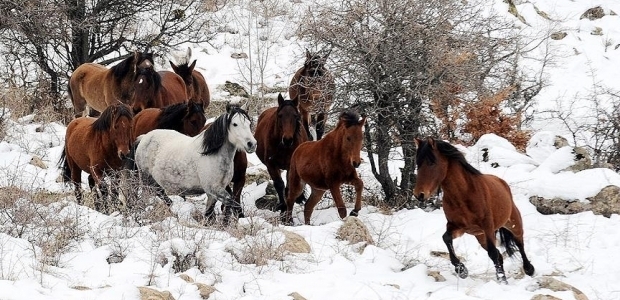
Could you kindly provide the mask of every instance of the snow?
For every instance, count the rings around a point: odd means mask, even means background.
[[[266,182],[249,182],[242,193],[247,218],[241,219],[237,229],[225,231],[198,225],[191,217],[192,210],[199,209],[204,197],[191,198],[186,202],[174,196],[173,216],[145,226],[128,222],[117,213],[106,215],[76,204],[70,188],[55,181],[60,173],[56,165],[64,142],[65,126],[57,123],[38,124],[32,115],[15,120],[5,120],[8,135],[0,144],[0,262],[0,299],[139,299],[139,285],[168,291],[177,299],[201,299],[197,287],[180,278],[180,274],[187,274],[197,282],[214,286],[216,290],[208,299],[293,299],[289,295],[295,291],[307,299],[530,299],[537,294],[551,295],[561,299],[576,299],[571,291],[554,291],[539,288],[536,280],[544,276],[552,276],[579,289],[590,299],[620,299],[620,260],[614,258],[620,251],[620,216],[614,214],[609,218],[587,212],[571,215],[541,215],[529,201],[530,196],[586,201],[608,185],[620,186],[620,175],[609,169],[597,168],[578,172],[562,171],[574,163],[571,153],[575,140],[568,139],[570,146],[557,149],[553,146],[556,134],[569,138],[566,130],[553,119],[537,119],[532,126],[534,133],[524,154],[506,140],[493,134],[487,134],[471,147],[459,146],[470,163],[483,172],[497,175],[508,182],[524,222],[526,252],[536,270],[534,277],[522,276],[520,258],[505,259],[508,285],[500,285],[496,280],[492,262],[473,236],[466,235],[454,241],[455,250],[469,270],[470,278],[457,278],[449,261],[430,252],[447,252],[442,236],[446,221],[442,210],[403,209],[389,212],[365,204],[358,217],[368,227],[375,244],[364,247],[335,239],[336,232],[342,222],[326,198],[314,212],[311,226],[301,225],[303,208],[295,207],[296,226],[275,226],[270,222],[277,214],[255,208],[254,201],[265,194]],[[557,101],[583,98],[591,92],[594,71],[596,81],[618,88],[620,52],[612,47],[620,41],[620,16],[609,16],[593,21],[578,18],[588,8],[601,5],[606,12],[620,13],[620,3],[615,0],[534,0],[517,2],[517,8],[530,25],[523,25],[523,35],[539,37],[550,31],[565,30],[569,35],[561,41],[550,40],[547,46],[558,60],[544,71],[550,83],[537,97],[540,111],[559,106]],[[235,81],[243,77],[236,61],[229,56],[239,49],[223,42],[231,36],[225,34],[218,47],[192,45],[198,69],[205,74],[215,102],[228,98],[218,87],[228,80]],[[285,87],[303,55],[303,46],[293,39],[282,38],[273,49],[267,82]],[[299,234],[309,243],[312,252],[305,254],[278,253],[275,249],[284,241],[282,229]],[[67,196],[51,204],[36,203],[21,194],[9,194],[9,185],[35,192],[66,192]],[[365,183],[365,194],[380,194],[379,184],[374,180],[366,157],[359,171]],[[62,242],[64,233],[76,236],[56,253],[45,253],[39,241]],[[524,60],[523,69],[539,70],[538,59],[545,51],[541,49],[529,54],[531,60]],[[258,174],[266,169],[252,153],[248,174]],[[179,257],[186,257],[193,267],[177,273],[172,266]],[[399,149],[394,149],[390,169],[395,179],[399,177]],[[447,281],[436,283],[427,271],[439,271]],[[588,102],[573,107],[575,114],[590,110]],[[40,158],[48,168],[40,168],[29,163],[34,156]],[[603,28],[603,37],[589,34],[596,27]],[[555,22],[541,18],[536,9],[546,12]],[[255,263],[263,252],[269,254],[263,264]],[[613,42],[611,47],[605,47],[606,39]],[[496,4],[495,8],[506,8],[505,4]]]

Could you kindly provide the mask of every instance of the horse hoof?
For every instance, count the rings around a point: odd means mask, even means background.
[[[533,275],[535,271],[535,267],[534,269],[533,265],[529,264],[528,266],[524,265],[524,270],[525,274],[529,276],[533,276]]]
[[[284,213],[287,209],[287,205],[285,203],[281,203],[276,207],[276,211],[281,211],[279,212]]]
[[[468,276],[468,271],[466,267],[461,263],[455,267],[455,271],[460,278],[463,279],[467,278]]]
[[[507,284],[507,279],[504,273],[498,273],[497,275],[497,279],[500,284],[502,284],[507,285],[508,283]]]
[[[357,217],[358,215],[358,211],[356,210],[352,210],[349,215],[352,216]]]

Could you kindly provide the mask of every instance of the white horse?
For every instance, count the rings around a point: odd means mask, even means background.
[[[234,203],[233,199],[225,189],[233,177],[233,158],[237,150],[251,153],[255,151],[257,143],[251,131],[251,120],[244,110],[233,105],[223,114],[215,120],[211,126],[195,137],[189,137],[173,130],[156,129],[137,138],[135,154],[135,161],[141,177],[150,184],[156,187],[158,196],[164,199],[169,206],[172,202],[166,194],[186,195],[206,193],[208,197],[205,216],[209,222],[215,221],[214,207],[217,200],[221,200],[224,205],[224,222],[227,223],[234,209],[236,214],[241,212],[240,204]]]

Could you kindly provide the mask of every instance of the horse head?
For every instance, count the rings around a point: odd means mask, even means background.
[[[366,121],[366,117],[360,118],[359,114],[351,111],[346,111],[340,114],[338,123],[334,132],[338,132],[340,136],[339,140],[341,144],[342,153],[351,165],[356,169],[361,163],[361,151],[363,144],[363,127]]]
[[[256,150],[257,142],[252,133],[251,126],[252,122],[246,111],[237,106],[229,106],[228,109],[228,138],[231,143],[235,145],[238,150],[242,150],[248,153],[252,153]]]
[[[186,111],[182,121],[183,123],[183,132],[190,136],[195,136],[199,134],[202,130],[205,125],[206,119],[203,106],[200,104],[192,101],[188,101]]]
[[[292,100],[285,100],[280,93],[278,96],[278,107],[276,113],[276,125],[281,137],[280,143],[285,147],[289,147],[293,146],[296,136],[299,134],[301,126],[301,115],[298,109],[298,103],[299,105],[298,97]]]
[[[438,149],[438,143],[433,139],[429,137],[425,141],[417,138],[415,140],[417,150],[416,155],[417,177],[413,194],[421,204],[425,203],[430,197],[436,193],[441,183],[446,176],[448,169],[448,160],[445,159]]]
[[[326,53],[324,56],[317,52],[313,53],[306,49],[306,59],[304,63],[304,76],[311,77],[321,77],[325,75],[327,71],[325,67],[325,64],[329,55],[331,52],[331,50]]]
[[[130,151],[132,141],[131,138],[131,125],[133,114],[130,107],[120,102],[117,103],[106,108],[99,118],[103,118],[109,125],[109,135],[112,142],[117,150],[117,154],[120,159],[126,158]]]

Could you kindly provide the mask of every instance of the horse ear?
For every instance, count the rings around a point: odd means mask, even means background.
[[[427,142],[431,147],[432,149],[436,149],[436,144],[433,138],[429,137],[427,138]]]
[[[190,66],[189,65],[189,69],[190,73],[194,70],[197,60],[194,60]]]
[[[188,62],[191,57],[192,53],[191,47],[188,47],[187,50],[186,55],[186,59]]]
[[[173,62],[169,60],[169,62],[174,72],[178,74],[178,66],[173,63]]]
[[[364,116],[359,122],[360,124],[360,126],[364,126],[365,122],[366,122],[366,118],[368,117]]]
[[[306,48],[306,59],[311,59],[312,56],[309,50]]]
[[[278,95],[278,106],[282,106],[285,100],[280,92]]]
[[[415,139],[414,137],[414,143],[415,141],[416,148],[420,148],[419,147],[422,142],[422,140],[416,137]]]

